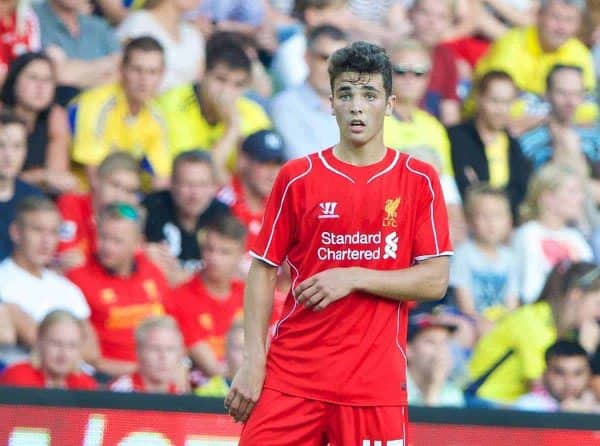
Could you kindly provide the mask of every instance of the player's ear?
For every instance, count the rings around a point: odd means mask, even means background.
[[[385,114],[388,116],[392,115],[394,106],[395,106],[396,100],[396,96],[392,94],[387,98],[387,102],[386,107]]]

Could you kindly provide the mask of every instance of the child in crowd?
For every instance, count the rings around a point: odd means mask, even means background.
[[[472,237],[457,248],[451,265],[450,283],[455,289],[457,304],[461,312],[475,320],[479,336],[491,328],[494,322],[507,312],[517,307],[518,303],[517,274],[513,255],[509,248],[503,245],[510,233],[512,220],[509,200],[503,191],[485,184],[472,187],[466,194],[465,210],[470,232]]]

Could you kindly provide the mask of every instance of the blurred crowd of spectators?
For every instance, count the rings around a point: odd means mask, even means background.
[[[0,370],[0,384],[12,385],[224,396],[243,355],[243,286],[249,263],[248,249],[260,229],[264,206],[279,168],[286,161],[336,144],[339,132],[330,108],[327,64],[330,54],[354,40],[368,40],[386,47],[393,65],[396,105],[384,123],[384,144],[432,164],[441,175],[454,247],[449,292],[441,303],[414,305],[409,318],[407,355],[410,404],[600,412],[600,107],[596,87],[600,72],[600,6],[578,0],[0,0]],[[271,323],[275,326],[290,284],[289,270],[280,269]]]

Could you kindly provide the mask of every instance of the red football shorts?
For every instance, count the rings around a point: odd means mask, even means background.
[[[263,389],[262,393],[242,431],[239,446],[323,446],[327,445],[334,446],[407,446],[407,436],[408,414],[406,406],[363,406],[345,406],[292,396],[269,389]]]

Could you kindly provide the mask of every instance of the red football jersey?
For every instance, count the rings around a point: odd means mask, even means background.
[[[330,148],[322,152],[289,162],[280,172],[267,205],[262,229],[250,254],[276,267],[286,260],[292,268],[293,289],[304,280],[325,269],[355,266],[380,270],[394,270],[407,268],[419,261],[438,256],[451,255],[447,214],[438,178],[432,166],[389,148],[383,160],[368,166],[354,166],[338,160]],[[406,405],[406,336],[407,304],[363,293],[353,293],[333,303],[323,311],[316,312],[297,305],[294,296],[289,293],[269,351],[265,387],[296,396],[348,405]]]
[[[167,310],[177,320],[183,335],[185,344],[188,348],[200,341],[208,342],[216,356],[220,360],[224,359],[226,335],[234,318],[243,312],[243,301],[244,283],[238,280],[232,280],[229,296],[223,297],[213,296],[204,284],[200,275],[196,274],[192,279],[173,290],[170,301],[166,304]]]
[[[244,195],[243,187],[239,178],[234,176],[230,186],[225,187],[219,192],[218,196],[219,200],[230,206],[232,214],[242,222],[246,228],[247,234],[246,246],[249,247],[253,246],[261,227],[264,210],[264,206],[259,212],[254,212],[249,208]],[[266,205],[266,199],[264,204]]]
[[[10,366],[0,374],[0,384],[9,386],[30,387],[42,388],[46,387],[46,380],[42,371],[35,367],[30,363],[26,362],[24,363],[18,363]],[[72,390],[97,390],[97,383],[93,378],[83,373],[70,373],[66,379],[66,388]]]
[[[136,360],[134,334],[134,330],[139,323],[149,316],[164,314],[163,301],[169,291],[166,280],[158,268],[148,260],[144,254],[140,253],[136,257],[136,264],[134,272],[128,277],[120,277],[112,274],[100,265],[94,256],[85,266],[75,269],[67,274],[68,278],[81,288],[91,309],[90,320],[96,331],[99,341],[103,357],[133,362]]]
[[[109,388],[111,391],[124,392],[131,392],[146,393],[148,392],[144,384],[142,377],[138,371],[130,375],[125,375],[115,379],[109,384]],[[177,389],[175,383],[169,383],[167,394],[178,394]]]
[[[91,194],[63,194],[58,198],[56,203],[63,220],[60,231],[60,241],[58,247],[59,252],[75,248],[79,249],[88,258],[95,252],[97,235],[95,216],[93,210]]]

